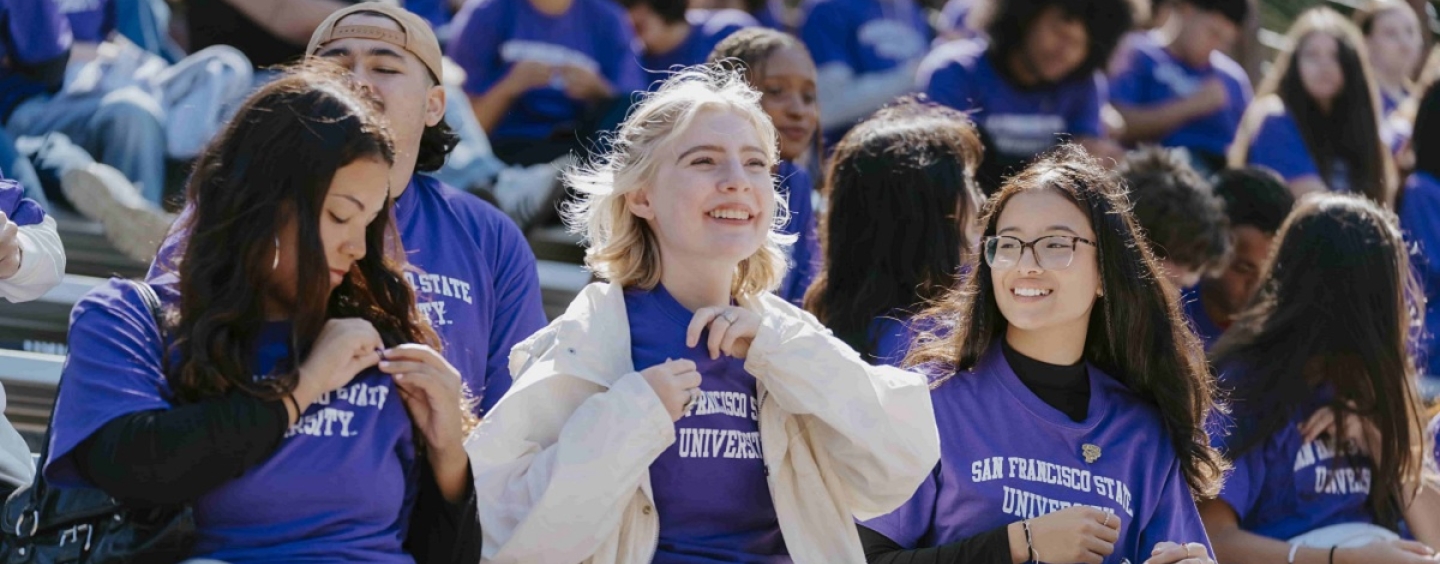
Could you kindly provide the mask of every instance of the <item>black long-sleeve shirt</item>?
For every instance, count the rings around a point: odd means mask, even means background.
[[[122,503],[135,506],[174,505],[195,499],[267,460],[279,446],[287,428],[289,415],[284,400],[266,401],[236,391],[224,397],[170,409],[139,412],[115,418],[77,446],[72,454],[78,471],[84,478]],[[429,463],[421,456],[419,461],[420,491],[412,513],[405,548],[420,562],[478,562],[481,538],[472,480],[467,480],[466,492],[457,503],[444,500]]]
[[[1012,564],[1008,526],[1002,526],[962,540],[934,547],[907,550],[884,535],[861,525],[858,530],[869,564]],[[1083,361],[1067,366],[1044,363],[1021,354],[1002,341],[1002,350],[1006,361],[1024,385],[1039,398],[1074,421],[1082,421],[1087,417],[1090,397],[1089,378]]]

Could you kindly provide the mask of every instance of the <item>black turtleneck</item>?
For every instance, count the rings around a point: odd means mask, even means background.
[[[936,547],[907,550],[882,534],[861,525],[859,531],[868,562],[872,564],[1011,564],[1010,546],[1007,525],[968,538]],[[1076,422],[1083,421],[1087,416],[1090,397],[1090,386],[1088,372],[1083,360],[1071,365],[1055,365],[1036,360],[1016,351],[1002,339],[1002,350],[1007,363],[1026,387],[1043,401]]]
[[[1083,421],[1087,415],[1090,397],[1090,386],[1088,374],[1083,360],[1070,365],[1056,365],[1036,360],[1014,350],[1008,343],[1002,340],[1002,350],[1007,363],[1026,387],[1044,402],[1063,413],[1073,421]]]

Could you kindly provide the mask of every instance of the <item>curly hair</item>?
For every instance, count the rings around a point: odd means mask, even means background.
[[[1062,145],[1007,181],[989,201],[982,220],[985,236],[995,236],[1000,215],[1014,195],[1031,190],[1051,190],[1064,196],[1085,213],[1095,233],[1103,299],[1097,301],[1089,319],[1083,359],[1114,377],[1146,402],[1157,407],[1190,490],[1197,498],[1215,495],[1227,464],[1211,446],[1205,423],[1206,418],[1224,409],[1215,402],[1215,381],[1207,363],[1201,342],[1180,310],[1178,292],[1163,275],[1130,210],[1130,202],[1119,178],[1076,145]],[[997,303],[991,267],[981,259],[968,279],[937,306],[924,313],[916,326],[926,328],[916,341],[904,364],[944,368],[945,375],[931,385],[939,387],[950,379],[967,377],[998,339],[1003,339],[1009,325]]]
[[[988,35],[992,60],[1005,61],[1014,53],[1023,49],[1030,29],[1041,13],[1052,7],[1058,9],[1067,20],[1079,19],[1083,22],[1088,36],[1089,49],[1086,59],[1071,73],[1071,77],[1087,76],[1097,70],[1105,67],[1123,36],[1134,27],[1140,15],[1148,10],[1136,0],[986,0],[978,5],[970,21],[975,29],[983,29]],[[995,67],[1004,71],[1006,65],[1000,64]]]
[[[1129,188],[1135,216],[1157,258],[1200,271],[1210,271],[1224,264],[1231,251],[1229,224],[1222,201],[1214,193],[1210,184],[1197,173],[1180,153],[1156,147],[1145,147],[1128,155],[1117,169]]]

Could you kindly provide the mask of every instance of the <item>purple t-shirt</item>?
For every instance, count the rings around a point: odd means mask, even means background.
[[[1345,523],[1375,523],[1375,518],[1369,507],[1368,496],[1372,480],[1372,466],[1368,458],[1353,452],[1347,455],[1332,448],[1328,437],[1305,443],[1298,426],[1327,402],[1322,395],[1318,394],[1309,400],[1271,437],[1243,454],[1227,453],[1234,465],[1226,478],[1219,499],[1233,507],[1243,530],[1279,540],[1285,540],[1321,527]],[[1213,437],[1217,447],[1227,451],[1241,447],[1241,435],[1233,432]],[[1253,422],[1243,415],[1235,414],[1235,429],[1242,429]],[[1226,380],[1236,381],[1244,376],[1230,374]]]
[[[90,43],[99,43],[104,41],[117,25],[115,0],[57,0],[60,10],[68,19],[75,42]]]
[[[735,32],[741,29],[760,25],[756,19],[744,11],[732,9],[711,10],[693,9],[687,11],[686,18],[691,27],[690,33],[682,43],[666,53],[646,53],[642,58],[642,64],[646,74],[646,81],[650,88],[657,88],[660,82],[668,78],[676,67],[686,67],[706,62],[716,45]]]
[[[69,24],[55,2],[47,0],[0,0],[0,61],[6,61],[0,67],[0,120],[5,120],[19,103],[46,90],[44,85],[17,72],[15,66],[35,65],[49,61],[66,54],[73,41]]]
[[[1181,293],[1181,300],[1184,312],[1197,336],[1202,340],[1205,350],[1209,351],[1224,332],[1209,315],[1202,303],[1199,285],[1194,287],[1183,289]]]
[[[933,36],[923,10],[914,0],[811,0],[806,7],[806,16],[798,34],[811,53],[817,68],[834,63],[844,64],[856,75],[887,71],[924,55]]]
[[[1247,164],[1269,168],[1278,173],[1288,182],[1307,177],[1322,178],[1320,170],[1309,151],[1293,118],[1287,111],[1267,115],[1256,133],[1248,151]],[[1332,163],[1330,189],[1339,192],[1349,192],[1348,166],[1338,158]]]
[[[776,294],[798,306],[802,305],[804,295],[817,274],[819,269],[818,261],[822,260],[818,241],[817,222],[813,208],[813,183],[807,171],[790,161],[781,161],[778,167],[779,188],[787,199],[791,219],[782,229],[785,233],[797,235],[797,239],[791,250],[791,267]]]
[[[198,536],[193,555],[233,562],[414,562],[402,546],[418,487],[417,460],[411,420],[389,376],[371,368],[310,406],[268,459],[193,501]],[[70,455],[77,445],[112,420],[128,414],[176,407],[161,367],[161,338],[151,313],[131,283],[116,278],[92,290],[73,308],[69,341],[73,354],[66,361],[56,405],[46,477],[59,485],[85,485]],[[258,379],[272,373],[278,363],[290,364],[289,323],[266,323],[260,333],[251,367]],[[172,306],[178,299],[173,275],[154,283],[163,302]]]
[[[513,381],[507,365],[511,348],[546,325],[535,259],[522,233],[507,216],[485,201],[450,187],[429,176],[416,175],[394,206],[395,222],[413,271],[405,274],[416,293],[418,306],[444,342],[444,356],[461,374],[472,393],[480,400],[479,409],[484,413],[502,397]],[[180,235],[172,233],[162,246],[148,275],[153,281],[176,256]]]
[[[863,523],[906,548],[933,547],[962,540],[1020,520],[1030,519],[1076,505],[1092,506],[1113,514],[1120,519],[1120,538],[1106,563],[1144,562],[1159,541],[1210,544],[1157,408],[1093,366],[1089,366],[1091,397],[1086,419],[1077,423],[1036,396],[1022,383],[1005,360],[997,343],[970,372],[959,374],[931,392],[941,438],[941,462],[910,500],[891,514]]]
[[[1427,298],[1425,320],[1426,334],[1423,341],[1424,367],[1428,375],[1440,375],[1440,339],[1436,339],[1440,331],[1440,220],[1440,181],[1424,172],[1416,172],[1409,177],[1405,184],[1398,215],[1407,240],[1412,246],[1412,263],[1424,287]]]
[[[987,43],[979,40],[957,40],[945,44],[932,51],[921,64],[918,73],[918,87],[935,102],[963,111],[973,110],[972,118],[995,152],[985,156],[1007,166],[1021,163],[1057,145],[1062,133],[1076,138],[1103,136],[1100,115],[1105,86],[1104,78],[1098,72],[1091,76],[1074,78],[1048,87],[1029,89],[1017,87],[999,73],[990,60]]]
[[[1129,64],[1126,70],[1110,80],[1110,97],[1118,105],[1148,107],[1188,98],[1196,93],[1208,80],[1218,79],[1223,82],[1229,99],[1226,106],[1208,115],[1190,121],[1161,140],[1161,144],[1168,147],[1182,147],[1214,156],[1223,157],[1235,135],[1244,112],[1253,95],[1248,77],[1237,63],[1219,51],[1212,51],[1208,68],[1194,68],[1176,58],[1154,40],[1147,38],[1133,42]]]
[[[437,29],[449,23],[451,17],[448,0],[404,0],[403,4],[406,10],[421,16],[433,27]]]
[[[34,225],[43,222],[45,215],[44,209],[35,201],[25,197],[25,189],[18,182],[0,177],[0,212],[4,213],[8,219],[20,226]]]
[[[468,73],[463,89],[471,96],[483,95],[503,79],[515,63],[532,60],[552,65],[570,65],[589,69],[608,80],[619,95],[645,89],[636,40],[627,14],[612,0],[575,0],[565,14],[553,16],[538,11],[529,0],[469,0],[457,15],[455,24],[460,30],[448,47],[448,54]],[[585,103],[568,98],[559,82],[527,91],[514,103],[490,135],[494,139],[547,139],[554,133],[574,130],[586,109]]]
[[[693,315],[660,285],[653,290],[627,289],[624,296],[630,325],[631,355],[637,372],[673,359],[688,359],[696,362],[704,398],[676,424],[676,440],[651,464],[650,475],[660,527],[655,563],[790,563],[776,515],[761,450],[756,380],[744,368],[744,361],[727,355],[712,361],[703,345],[709,334],[702,335],[701,346],[693,348],[685,346],[686,332]]]

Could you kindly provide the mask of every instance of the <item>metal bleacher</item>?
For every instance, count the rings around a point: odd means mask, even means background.
[[[66,352],[65,346],[70,312],[74,304],[90,290],[112,276],[135,278],[143,276],[146,265],[132,260],[113,249],[105,238],[99,225],[63,213],[56,214],[58,226],[67,253],[67,275],[61,284],[37,300],[16,304],[0,299],[0,380],[6,400],[4,414],[29,442],[32,449],[37,451],[47,425]],[[561,314],[578,292],[592,277],[578,265],[582,254],[578,239],[557,227],[532,231],[529,240],[538,260],[537,267],[546,315],[552,318]]]

